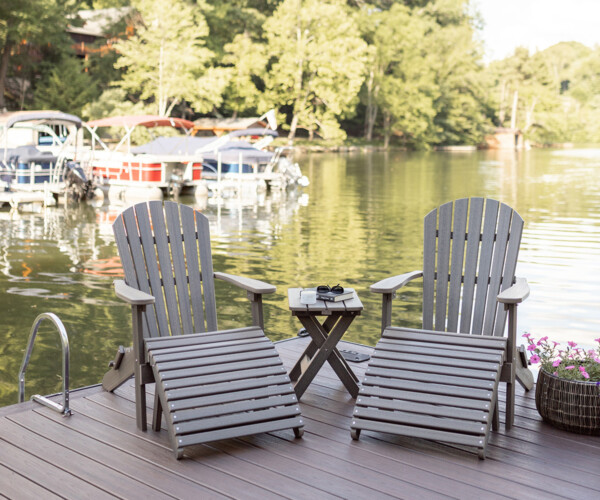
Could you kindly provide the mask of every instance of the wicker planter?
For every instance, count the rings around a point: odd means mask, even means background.
[[[600,384],[596,382],[588,382],[567,380],[555,376],[541,369],[539,373],[536,385],[536,407],[544,420],[558,428],[582,434],[600,435]]]

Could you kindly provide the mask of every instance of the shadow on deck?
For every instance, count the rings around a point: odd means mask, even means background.
[[[129,383],[111,394],[96,386],[71,393],[72,417],[65,418],[47,408],[31,402],[0,408],[0,494],[10,498],[145,498],[304,498],[308,499],[347,498],[426,498],[600,498],[600,438],[567,433],[544,424],[536,411],[533,391],[526,393],[519,386],[517,392],[515,427],[509,431],[491,432],[486,461],[480,461],[474,452],[436,443],[363,431],[360,441],[352,442],[349,429],[353,401],[331,369],[325,366],[302,398],[301,410],[306,422],[304,438],[295,440],[291,430],[202,445],[187,450],[184,460],[175,461],[165,431],[142,433],[136,429],[133,384]],[[278,343],[277,348],[289,370],[309,340],[299,338]],[[372,348],[342,343],[341,348],[368,353]],[[361,379],[367,363],[350,363]],[[501,420],[505,408],[501,400]]]

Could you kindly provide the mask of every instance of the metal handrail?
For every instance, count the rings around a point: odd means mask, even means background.
[[[62,367],[63,389],[63,404],[61,405],[45,397],[38,395],[31,396],[31,399],[52,409],[66,416],[73,414],[69,407],[69,342],[66,330],[60,319],[53,313],[42,313],[36,319],[33,325],[30,333],[26,352],[19,373],[19,402],[23,403],[25,392],[25,373],[32,353],[35,340],[39,327],[43,320],[47,319],[54,323],[57,328],[60,335],[62,347]]]

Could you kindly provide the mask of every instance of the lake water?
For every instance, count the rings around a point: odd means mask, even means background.
[[[258,278],[277,285],[277,293],[265,298],[266,333],[274,340],[295,336],[300,326],[287,308],[287,288],[323,284],[351,286],[358,291],[366,310],[352,325],[345,339],[373,346],[379,337],[380,296],[367,291],[370,284],[388,276],[422,268],[422,218],[433,208],[452,199],[473,196],[493,197],[513,206],[526,221],[517,274],[530,280],[531,296],[519,309],[519,335],[526,331],[560,341],[572,340],[590,347],[599,335],[600,313],[600,149],[560,151],[538,150],[524,152],[315,154],[302,156],[298,159],[311,184],[301,192],[280,198],[268,197],[256,204],[244,205],[233,199],[219,206],[209,203],[204,207],[193,199],[180,200],[200,208],[210,218],[215,270]],[[65,324],[71,343],[71,388],[98,383],[120,344],[130,345],[130,311],[113,295],[112,280],[121,275],[110,224],[123,207],[87,206],[49,208],[38,214],[0,211],[0,406],[17,402],[18,374],[31,325],[39,313],[55,312]],[[49,325],[41,327],[27,375],[27,395],[61,391],[60,345],[56,331]],[[248,323],[251,314],[244,294],[225,284],[218,284],[218,298],[236,298],[220,311],[219,326],[226,329]],[[401,293],[394,303],[394,323],[417,327],[420,320],[420,286],[414,283]]]

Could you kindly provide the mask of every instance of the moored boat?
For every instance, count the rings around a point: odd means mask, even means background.
[[[84,166],[79,161],[79,150],[78,131],[82,126],[82,120],[74,115],[52,110],[10,112],[0,114],[0,190],[4,193],[3,197],[10,200],[22,197],[23,193],[46,204],[54,204],[60,196],[66,196],[77,201],[91,198],[93,194],[93,186]]]
[[[195,125],[186,119],[149,115],[130,115],[104,118],[87,122],[85,126],[91,137],[91,143],[86,155],[86,160],[91,166],[96,183],[106,192],[111,200],[161,199],[165,196],[185,192],[201,193],[203,189],[201,157],[191,150],[190,144],[208,141],[193,137],[188,133]],[[171,133],[180,132],[179,136],[157,138],[162,147],[153,147],[151,143],[137,147],[132,145],[132,137],[140,128],[150,131],[160,127],[168,127]],[[99,130],[108,128],[125,132],[116,144],[110,145],[109,141],[100,137]]]

